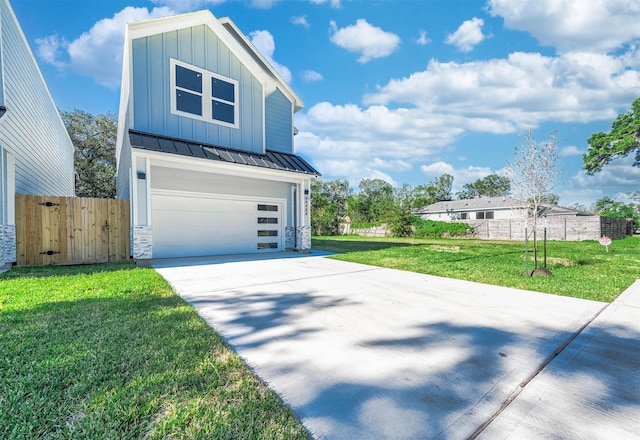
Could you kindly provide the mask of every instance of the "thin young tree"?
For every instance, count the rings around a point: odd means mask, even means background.
[[[525,215],[527,230],[530,225],[534,240],[534,269],[537,269],[537,231],[538,219],[542,213],[542,206],[555,184],[556,179],[561,173],[557,166],[559,157],[558,150],[557,131],[552,132],[548,141],[542,142],[536,141],[533,130],[529,129],[525,134],[521,136],[523,142],[515,150],[512,161],[507,164],[506,172],[511,184],[511,193],[513,197],[528,204],[528,209]]]

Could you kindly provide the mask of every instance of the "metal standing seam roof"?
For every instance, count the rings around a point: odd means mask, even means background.
[[[201,143],[142,132],[135,130],[129,130],[130,143],[132,147],[147,150],[173,154],[243,165],[307,174],[320,177],[320,173],[301,157],[296,155],[270,150],[263,154],[244,151],[208,144]]]

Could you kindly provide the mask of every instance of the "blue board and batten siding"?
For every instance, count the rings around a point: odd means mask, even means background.
[[[207,26],[201,25],[188,28],[135,39],[132,42],[133,120],[132,129],[169,136],[260,153],[264,152],[263,99],[264,101],[262,85],[218,37]],[[171,113],[171,99],[170,62],[172,58],[206,70],[239,81],[237,104],[239,108],[239,127],[235,128],[182,116]]]
[[[30,49],[14,14],[6,0],[0,0],[0,23],[2,50],[2,103],[7,110],[0,120],[0,147],[13,155],[15,159],[15,189],[17,193],[41,195],[53,195],[74,196],[73,146],[70,140]]]
[[[278,88],[273,93],[266,98],[265,133],[266,131],[266,149],[289,153],[293,153],[293,105]]]

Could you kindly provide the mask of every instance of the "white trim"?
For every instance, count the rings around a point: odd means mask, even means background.
[[[170,58],[170,95],[171,113],[180,116],[185,117],[236,129],[239,129],[239,115],[240,89],[238,81],[190,64],[174,58]],[[202,76],[202,92],[197,92],[187,89],[183,89],[176,85],[176,66],[200,73]],[[202,115],[177,110],[176,90],[184,90],[189,93],[194,94],[199,94],[201,98],[202,110]],[[212,77],[233,84],[234,88],[234,102],[227,101],[214,97],[211,82]],[[234,124],[213,118],[211,102],[216,101],[229,105],[232,105],[234,109]]]

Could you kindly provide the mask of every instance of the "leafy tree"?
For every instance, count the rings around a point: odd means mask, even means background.
[[[640,225],[640,205],[631,203],[627,204],[614,200],[609,197],[605,197],[596,201],[594,205],[594,211],[600,215],[617,218],[629,219],[629,218],[633,219],[634,225]]]
[[[434,179],[431,183],[417,186],[413,190],[412,195],[411,208],[421,208],[440,201],[447,201],[452,199],[452,194],[453,176],[445,173],[439,177]]]
[[[389,229],[395,237],[404,237],[413,235],[414,232],[412,222],[414,216],[411,212],[412,202],[414,196],[414,192],[408,184],[404,184],[403,186],[394,190],[394,203],[392,209],[388,214],[387,225]]]
[[[495,174],[491,174],[474,182],[463,185],[463,190],[457,194],[458,199],[471,199],[482,196],[493,197],[505,196],[509,194],[511,190],[511,186],[509,178]]]
[[[533,130],[529,129],[526,134],[522,135],[523,143],[515,149],[513,160],[507,167],[506,172],[511,184],[512,194],[516,199],[530,202],[530,217],[526,218],[527,223],[532,220],[534,243],[534,268],[537,268],[537,240],[536,236],[537,220],[541,213],[541,205],[549,199],[554,182],[560,173],[556,167],[558,159],[558,142],[556,138],[556,132],[551,133],[549,141],[542,143],[536,141]]]
[[[311,185],[311,223],[315,233],[321,235],[334,235],[338,233],[339,225],[346,213],[348,202],[352,195],[352,191],[347,180],[334,180],[330,181],[314,180]]]
[[[589,146],[588,152],[583,156],[584,168],[588,174],[592,175],[600,171],[604,165],[617,158],[621,157],[625,157],[629,154],[635,152],[635,158],[633,166],[640,167],[640,98],[636,98],[632,104],[632,109],[629,113],[620,114],[612,124],[610,133],[605,133],[601,132],[593,134],[588,140]]]
[[[348,211],[352,221],[361,222],[376,222],[386,220],[386,216],[392,209],[394,202],[394,191],[392,186],[387,182],[380,179],[363,179],[359,185],[360,192],[351,198]]]
[[[76,176],[75,187],[76,195],[80,197],[115,198],[116,192],[115,176],[116,172],[116,166],[115,149],[117,133],[117,117],[111,113],[94,115],[78,109],[71,112],[60,111],[61,116],[74,146],[74,165]]]

